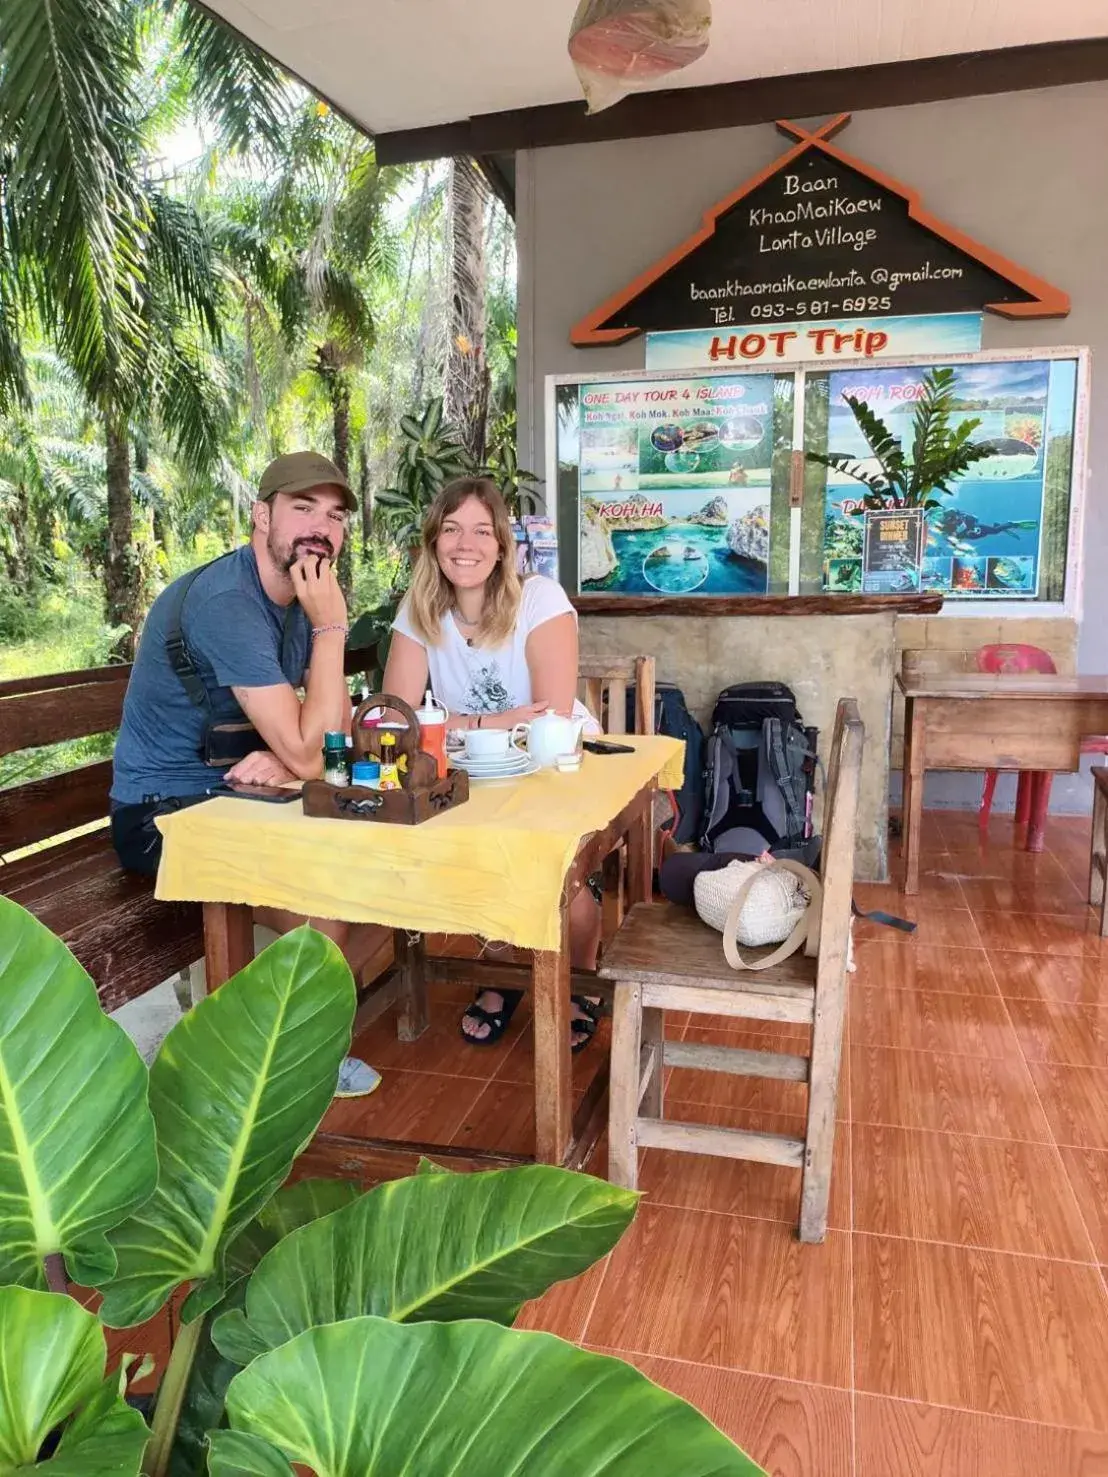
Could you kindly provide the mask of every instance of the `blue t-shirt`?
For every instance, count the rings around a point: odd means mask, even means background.
[[[302,685],[310,654],[311,636],[309,620],[299,604],[292,607],[284,665],[280,662],[287,610],[269,599],[262,586],[253,549],[249,544],[210,565],[196,577],[185,599],[180,623],[185,644],[208,692],[215,722],[247,722],[231,687],[265,687],[287,682],[296,687]],[[166,648],[167,628],[179,581],[172,584],[154,601],[144,626],[124,703],[122,723],[114,751],[111,799],[118,805],[140,804],[149,796],[178,797],[200,795],[219,783],[221,772],[203,763],[206,714],[192,702],[170,664]]]

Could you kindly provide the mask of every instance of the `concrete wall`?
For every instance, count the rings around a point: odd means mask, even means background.
[[[581,621],[581,648],[585,656],[654,654],[660,679],[680,682],[691,711],[707,728],[717,693],[740,673],[742,680],[785,680],[793,688],[805,723],[818,727],[820,757],[826,768],[838,696],[856,696],[866,732],[860,792],[856,874],[861,881],[885,881],[887,874],[888,778],[890,695],[894,677],[895,617],[887,613],[861,616],[825,617],[766,616],[721,618],[589,616]],[[821,823],[822,787],[817,787],[816,827]]]
[[[985,348],[1088,344],[1102,363],[1108,360],[1108,170],[1102,152],[1108,128],[1108,84],[1099,84],[856,114],[841,139],[844,147],[919,190],[931,211],[1071,293],[1073,308],[1068,320],[1019,322],[986,316]],[[532,151],[518,156],[518,205],[520,292],[519,391],[521,463],[545,469],[544,376],[553,373],[587,373],[643,367],[644,340],[603,349],[575,350],[567,341],[571,325],[689,233],[707,207],[780,154],[787,145],[770,125],[652,139]],[[1085,533],[1086,578],[1084,618],[1078,631],[1077,662],[1080,672],[1108,672],[1108,583],[1099,572],[1108,547],[1108,505],[1099,471],[1108,459],[1108,405],[1094,378]],[[970,776],[935,776],[928,789],[928,803],[974,804],[980,788]],[[1087,809],[1087,783],[1075,779],[1054,784],[1054,809]],[[1073,630],[1064,622],[1056,641],[1038,639],[1068,662],[1072,660]],[[981,643],[992,639],[995,622],[983,617]],[[667,671],[664,675],[696,684],[694,675]],[[731,669],[729,681],[755,673]]]

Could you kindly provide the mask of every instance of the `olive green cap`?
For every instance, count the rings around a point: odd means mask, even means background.
[[[356,498],[347,480],[336,465],[322,454],[306,450],[284,454],[272,460],[263,473],[259,484],[258,499],[268,501],[278,493],[293,494],[305,492],[320,486],[335,486],[343,495],[344,505],[348,511],[355,511],[358,505]]]

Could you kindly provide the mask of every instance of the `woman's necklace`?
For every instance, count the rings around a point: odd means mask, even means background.
[[[480,619],[474,620],[470,620],[463,616],[458,607],[455,604],[452,608],[452,614],[456,623],[470,631],[475,631],[479,627],[481,623]],[[473,646],[474,636],[464,636],[467,646]]]

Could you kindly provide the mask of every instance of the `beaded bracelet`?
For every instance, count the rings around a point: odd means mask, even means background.
[[[349,633],[349,627],[344,624],[335,623],[312,628],[311,634],[314,637],[331,632],[340,632],[345,635]]]

